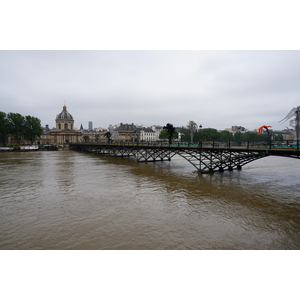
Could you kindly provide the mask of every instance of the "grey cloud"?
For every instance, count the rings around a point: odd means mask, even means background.
[[[52,128],[56,114],[60,112],[65,102],[69,111],[75,119],[75,126],[79,127],[81,123],[87,128],[88,121],[92,121],[95,127],[103,127],[121,122],[136,123],[147,126],[169,122],[177,126],[185,125],[190,119],[205,126],[220,129],[234,125],[240,125],[252,129],[267,123],[276,126],[278,121],[292,108],[299,105],[300,97],[299,85],[300,73],[300,51],[0,51],[0,95],[1,111],[34,115],[42,120],[42,125],[49,124]]]

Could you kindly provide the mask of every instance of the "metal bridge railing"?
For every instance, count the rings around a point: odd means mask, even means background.
[[[198,143],[180,142],[174,142],[170,143],[163,141],[142,141],[138,142],[126,141],[118,141],[81,143],[84,144],[90,144],[118,146],[145,146],[172,147],[205,148],[226,148],[230,149],[234,148],[253,149],[282,149],[289,150],[287,149],[299,150],[299,140],[286,140],[284,141],[202,141]]]

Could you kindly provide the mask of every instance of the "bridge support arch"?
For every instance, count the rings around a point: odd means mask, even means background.
[[[200,149],[197,151],[193,150],[187,150],[178,152],[178,154],[192,164],[199,172],[203,173],[216,172],[214,171],[224,172],[225,170],[232,171],[235,169],[241,170],[243,165],[247,164],[253,161],[267,156],[266,152],[253,152],[245,150],[243,151],[235,151],[231,149],[226,150],[222,149]]]
[[[152,145],[126,144],[127,145],[110,143],[106,144],[94,143],[72,143],[70,146],[70,150],[84,151],[93,153],[97,153],[111,156],[128,157],[132,156],[139,162],[151,162],[169,160],[177,154],[182,157],[194,166],[200,173],[231,171],[235,169],[241,170],[244,165],[256,160],[271,155],[286,156],[300,159],[298,149],[271,149],[269,146],[264,148],[259,146],[242,148],[241,146],[233,148],[223,147],[198,147],[194,145],[168,145],[156,144]]]

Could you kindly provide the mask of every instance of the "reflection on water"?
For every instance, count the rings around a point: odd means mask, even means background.
[[[242,171],[207,174],[198,174],[189,163],[179,157],[175,156],[171,162],[139,163],[129,158],[118,158],[68,151],[52,152],[0,153],[1,194],[0,199],[0,249],[300,249],[300,188],[298,182],[300,161],[296,159],[269,157],[245,165]]]

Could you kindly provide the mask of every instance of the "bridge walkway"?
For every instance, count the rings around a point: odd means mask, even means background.
[[[231,143],[233,142],[217,142],[193,144],[186,144],[180,143],[168,144],[160,142],[152,143],[134,143],[130,142],[116,143],[70,143],[70,150],[80,151],[103,154],[111,156],[128,157],[132,156],[139,162],[159,161],[170,160],[174,155],[179,155],[189,162],[201,173],[227,170],[231,171],[235,169],[241,170],[243,165],[247,164],[255,160],[263,158],[270,155],[294,158],[299,159],[300,152],[299,149],[299,144],[292,141],[286,141],[281,143],[243,142]]]

